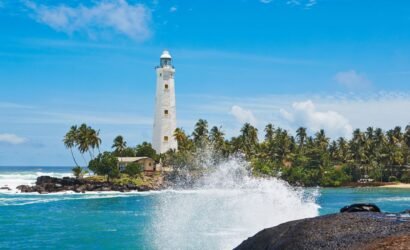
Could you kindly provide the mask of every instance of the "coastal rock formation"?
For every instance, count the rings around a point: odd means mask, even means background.
[[[85,179],[79,179],[68,177],[58,178],[47,176],[39,176],[34,186],[25,185],[21,185],[16,188],[23,193],[37,192],[41,194],[60,192],[67,191],[73,191],[79,193],[83,193],[91,191],[117,191],[122,192],[139,191],[159,190],[163,185],[159,182],[148,185],[141,185],[139,186],[132,183],[124,184],[121,185],[113,183],[107,182],[101,182]]]
[[[374,212],[360,212],[358,213],[341,213],[288,222],[269,229],[265,229],[246,240],[234,249],[239,250],[245,250],[304,249],[405,249],[410,249],[410,214],[405,212],[398,214],[393,214]]]

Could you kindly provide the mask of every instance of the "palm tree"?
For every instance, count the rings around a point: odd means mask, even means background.
[[[273,124],[269,123],[268,126],[267,124],[264,130],[265,132],[265,142],[271,143],[273,141],[274,137],[274,133],[275,133]]]
[[[242,148],[249,159],[254,154],[256,153],[256,148],[258,144],[258,134],[257,136],[258,131],[257,128],[256,128],[249,123],[245,123],[242,128],[241,131],[241,136],[240,136],[242,143],[243,143]]]
[[[188,150],[188,137],[185,132],[182,128],[176,128],[173,135],[177,142],[178,148],[178,150]]]
[[[302,149],[304,144],[305,144],[305,142],[307,135],[307,129],[305,127],[301,127],[299,128],[298,128],[296,132],[296,136],[299,146],[300,149]]]
[[[224,133],[220,127],[215,126],[211,128],[209,138],[210,142],[215,146],[221,146],[224,142]]]
[[[90,146],[92,150],[93,154],[93,157],[91,158],[94,158],[94,149],[97,148],[98,152],[101,153],[99,148],[101,144],[102,141],[100,137],[99,136],[100,131],[99,130],[97,131],[89,127],[89,131],[88,133]]]
[[[78,131],[77,130],[77,126],[72,126],[68,132],[66,134],[63,140],[65,147],[69,149],[71,153],[73,160],[77,167],[79,167],[79,165],[77,162],[72,149],[76,146],[77,142],[77,135]]]
[[[327,137],[326,136],[325,132],[322,128],[320,131],[315,134],[315,140],[318,146],[324,151],[326,150],[329,144],[329,140],[331,140]]]
[[[197,123],[195,124],[195,128],[192,134],[194,142],[197,144],[200,144],[198,145],[203,146],[202,144],[207,142],[209,130],[208,132],[208,123],[207,121],[203,119],[199,119]]]
[[[112,147],[113,148],[115,149],[115,152],[117,152],[119,156],[122,156],[123,151],[127,148],[127,144],[123,137],[120,135],[119,135],[114,139]]]
[[[91,152],[89,151],[90,147],[90,128],[85,124],[81,124],[79,128],[78,129],[77,145],[78,149],[82,155],[83,158],[86,163],[86,161],[84,155],[84,153],[88,152],[90,153],[90,157],[92,158]]]

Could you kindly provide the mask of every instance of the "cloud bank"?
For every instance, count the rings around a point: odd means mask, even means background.
[[[95,38],[99,37],[101,32],[105,31],[109,31],[118,33],[139,41],[147,39],[150,35],[150,31],[148,27],[151,17],[151,13],[144,5],[138,4],[130,4],[125,0],[108,0],[106,1],[101,1],[90,7],[82,5],[75,7],[64,5],[55,6],[39,5],[31,1],[26,1],[26,6],[33,11],[33,17],[37,22],[45,24],[58,31],[70,34],[77,32],[84,32],[91,37]]]
[[[17,145],[25,143],[27,140],[26,138],[20,137],[14,134],[2,133],[4,134],[0,134],[0,143],[4,143],[8,144]]]
[[[357,89],[362,89],[369,88],[371,85],[371,81],[367,79],[367,78],[364,74],[360,74],[358,73],[354,70],[348,70],[350,71],[338,72],[334,77],[334,78],[338,83],[347,88],[352,90]]]
[[[286,121],[290,123],[292,127],[298,127],[300,126],[307,127],[310,132],[314,133],[323,128],[331,137],[340,137],[338,136],[350,137],[353,129],[347,118],[337,112],[333,111],[318,111],[312,100],[308,100],[303,102],[297,102],[293,103],[291,111],[286,111],[285,109],[281,109],[280,112],[282,116]]]
[[[253,125],[256,125],[257,121],[255,117],[251,111],[240,107],[241,106],[234,105],[233,107],[232,105],[231,111],[230,113],[234,116],[237,121],[243,124],[244,123],[249,123]]]

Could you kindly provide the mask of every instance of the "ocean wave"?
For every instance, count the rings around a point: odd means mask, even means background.
[[[7,172],[0,172],[0,188],[3,187],[7,187],[11,189],[11,191],[3,189],[0,189],[0,193],[6,193],[15,192],[19,191],[15,188],[20,185],[34,185],[36,181],[36,179],[40,176],[49,176],[61,178],[65,176],[72,176],[72,172],[56,172],[44,171],[46,172],[40,171],[26,171],[14,172],[11,171]]]

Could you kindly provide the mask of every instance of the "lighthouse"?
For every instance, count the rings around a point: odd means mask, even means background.
[[[167,50],[164,50],[160,58],[160,65],[156,67],[156,89],[155,114],[153,132],[153,139],[152,144],[158,155],[164,153],[171,149],[177,149],[177,142],[173,135],[176,128],[176,112],[175,89],[175,80],[174,82],[175,69],[172,64],[172,58],[170,54]]]

